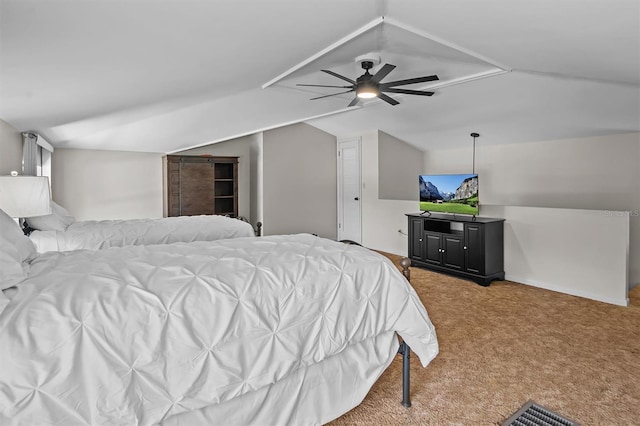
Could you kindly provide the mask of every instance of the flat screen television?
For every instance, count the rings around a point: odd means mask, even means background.
[[[419,184],[420,210],[424,212],[437,212],[472,215],[478,215],[479,211],[478,194],[478,174],[439,174],[437,175],[419,175]]]

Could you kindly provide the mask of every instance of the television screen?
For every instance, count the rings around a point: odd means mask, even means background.
[[[478,174],[443,174],[441,175],[419,175],[419,182],[420,204],[420,211],[452,213],[459,214],[478,215],[479,210],[478,197]]]

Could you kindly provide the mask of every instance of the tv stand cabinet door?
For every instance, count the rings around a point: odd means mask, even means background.
[[[424,232],[425,247],[424,256],[425,254],[424,261],[427,263],[438,265],[442,265],[442,235],[439,233],[428,232]]]
[[[465,224],[464,229],[464,239],[465,243],[464,248],[465,256],[465,266],[466,271],[475,274],[484,275],[485,271],[485,255],[484,232],[484,226],[477,224]]]
[[[442,265],[450,269],[462,270],[464,262],[464,253],[462,236],[454,235],[442,235]]]
[[[420,261],[424,261],[424,257],[425,247],[423,223],[422,219],[409,218],[409,223],[409,255],[410,259]]]

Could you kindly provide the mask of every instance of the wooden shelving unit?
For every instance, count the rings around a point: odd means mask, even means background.
[[[188,156],[168,155],[163,158],[164,190],[164,216],[186,216],[208,214],[213,214],[237,217],[238,213],[238,157]]]

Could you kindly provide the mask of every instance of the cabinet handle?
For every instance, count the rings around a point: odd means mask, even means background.
[[[466,250],[467,250],[467,246],[464,246],[463,249]]]
[[[424,240],[421,238],[418,240],[421,242]]]

